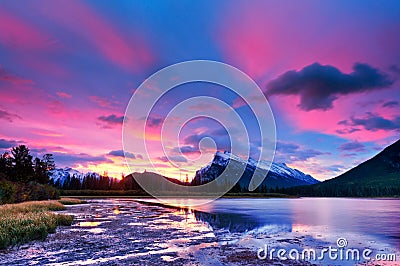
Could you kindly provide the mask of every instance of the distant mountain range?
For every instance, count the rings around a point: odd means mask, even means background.
[[[283,163],[272,163],[267,176],[259,187],[257,192],[276,192],[302,196],[320,196],[349,197],[400,196],[400,139],[375,156],[335,178],[321,182],[306,174]],[[136,190],[143,191],[133,177],[143,178],[156,182],[161,178],[166,178],[172,182],[183,185],[198,185],[207,183],[213,180],[223,172],[230,160],[236,168],[245,166],[245,170],[238,183],[230,192],[246,192],[253,174],[257,168],[267,168],[267,162],[258,162],[250,158],[246,161],[228,152],[217,152],[210,163],[197,171],[194,178],[189,184],[172,178],[168,178],[151,172],[133,173],[125,177],[122,181],[112,178],[105,178],[97,173],[83,173],[70,168],[57,169],[50,172],[50,179],[57,187],[65,189],[86,189],[91,188]]]
[[[399,140],[389,146],[372,158],[366,161],[344,173],[332,179],[311,186],[297,187],[289,189],[286,193],[307,196],[345,196],[359,197],[388,196],[400,196],[400,140]]]
[[[59,184],[62,186],[68,179],[73,177],[77,178],[80,182],[83,182],[84,178],[88,176],[94,177],[98,179],[101,176],[97,173],[93,172],[84,173],[77,170],[69,167],[64,167],[66,168],[58,168],[50,171],[49,173],[49,177],[53,182],[55,184]]]
[[[212,162],[206,166],[197,171],[191,185],[199,185],[207,183],[215,179],[223,172],[230,161],[234,161],[233,167],[240,167],[245,166],[245,170],[238,183],[241,192],[249,190],[248,189],[250,181],[257,168],[257,167],[266,170],[268,169],[268,163],[264,161],[258,162],[251,158],[247,161],[244,160],[237,156],[226,151],[222,152],[217,151]],[[284,163],[276,163],[272,162],[268,173],[263,182],[261,183],[260,188],[266,189],[271,188],[284,188],[296,186],[316,184],[320,182],[311,176],[300,171],[289,167]]]
[[[239,180],[237,187],[238,192],[246,191],[248,187],[250,180],[254,173],[257,167],[267,169],[267,163],[262,161],[259,163],[251,158],[247,161],[228,152],[217,152],[214,156],[213,160],[206,166],[197,171],[195,176],[192,182],[186,183],[176,179],[162,176],[151,172],[137,173],[133,173],[125,177],[124,186],[134,190],[140,190],[140,187],[133,177],[150,179],[154,183],[161,178],[165,178],[172,182],[183,185],[197,185],[204,184],[213,180],[219,176],[226,167],[231,159],[238,167],[245,166],[245,170],[242,176]],[[295,186],[307,185],[319,183],[319,181],[308,175],[296,169],[291,168],[283,163],[272,163],[268,174],[260,186],[265,189],[270,188],[285,188]],[[73,185],[74,189],[81,187],[89,175],[92,183],[95,180],[99,180],[101,176],[97,173],[83,173],[71,168],[59,168],[50,172],[49,176],[53,183],[59,188],[66,187]]]

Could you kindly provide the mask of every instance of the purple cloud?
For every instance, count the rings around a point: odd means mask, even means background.
[[[329,154],[329,153],[322,152],[314,149],[304,149],[299,145],[293,143],[278,141],[277,144],[276,149],[276,153],[274,161],[279,162],[283,162],[287,163],[301,161],[305,161],[309,159],[320,155]]]
[[[366,64],[356,63],[353,67],[353,72],[349,74],[344,73],[332,66],[315,63],[305,67],[299,71],[292,70],[285,73],[267,84],[266,95],[300,95],[300,101],[299,108],[305,111],[318,110],[327,110],[333,108],[333,102],[341,95],[346,95],[354,93],[369,91],[385,88],[393,84],[393,82],[386,74],[382,73],[377,69]]]
[[[195,146],[186,145],[181,147],[176,147],[172,149],[172,152],[176,154],[180,153],[185,154],[187,154],[199,152],[199,149]]]
[[[400,116],[396,116],[395,118],[391,119],[387,119],[378,115],[368,112],[366,117],[360,118],[351,117],[350,120],[344,120],[339,122],[340,125],[356,126],[360,126],[367,130],[371,131],[384,130],[388,131],[393,130],[399,131],[400,129]]]
[[[340,145],[338,149],[341,151],[353,151],[360,152],[365,151],[365,145],[362,144],[357,141],[353,141],[355,142],[348,142],[341,145]]]
[[[99,120],[109,125],[115,125],[122,124],[124,119],[124,116],[118,116],[114,114],[113,114],[106,116],[102,116],[98,117],[98,121]]]
[[[125,156],[129,158],[136,159],[137,156],[135,154],[128,152],[125,153],[125,155],[123,150],[114,150],[110,151],[107,155],[108,155],[116,157],[125,157]]]
[[[187,159],[185,157],[181,156],[171,156],[167,157],[165,156],[161,156],[163,157],[158,157],[157,159],[163,162],[168,162],[172,161],[173,162],[187,162]]]
[[[80,164],[83,165],[87,166],[89,164],[112,163],[113,161],[103,156],[93,156],[85,153],[73,154],[58,153],[54,153],[54,159],[57,165],[67,166],[70,167],[74,167]]]
[[[16,119],[22,119],[21,117],[15,114],[12,114],[7,111],[3,110],[0,110],[0,119],[1,119],[5,120],[9,122],[13,122]]]
[[[17,146],[20,144],[18,142],[14,140],[10,140],[0,139],[0,148],[2,149],[6,149]]]
[[[163,122],[164,120],[163,118],[155,117],[151,117],[149,116],[146,121],[146,125],[150,127],[156,128],[160,126]]]
[[[399,102],[397,101],[387,101],[389,102],[385,102],[382,106],[383,107],[388,107],[390,108],[399,106]]]

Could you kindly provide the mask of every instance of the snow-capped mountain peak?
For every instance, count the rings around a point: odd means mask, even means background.
[[[221,171],[221,169],[216,169],[215,167],[223,168],[227,166],[229,160],[233,160],[242,164],[246,164],[247,171],[254,172],[256,168],[268,170],[269,168],[268,176],[276,180],[279,178],[287,179],[285,186],[290,186],[289,182],[294,184],[292,185],[307,184],[314,184],[320,182],[311,176],[300,171],[300,170],[292,168],[288,166],[284,163],[279,163],[264,161],[257,161],[250,157],[247,161],[227,151],[221,152],[222,151],[217,151],[211,163],[197,171],[195,179],[197,178],[196,183],[206,183],[210,181],[218,176],[218,171]]]
[[[61,185],[63,185],[65,181],[69,178],[70,178],[74,177],[78,179],[79,179],[81,183],[85,177],[86,176],[90,175],[96,178],[96,179],[100,177],[99,173],[91,172],[84,173],[77,170],[69,167],[64,167],[66,168],[59,168],[52,170],[49,172],[49,176],[50,180],[52,180],[54,184],[58,182]]]

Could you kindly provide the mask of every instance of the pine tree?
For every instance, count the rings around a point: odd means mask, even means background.
[[[55,164],[53,156],[53,154],[45,154],[43,157],[43,161],[46,167],[46,171],[50,171],[55,169]]]
[[[12,165],[12,159],[9,153],[8,152],[4,152],[0,157],[0,178],[3,177],[7,179],[9,179],[10,173],[11,175]]]
[[[38,158],[35,158],[34,161],[34,180],[39,183],[43,184],[47,184],[49,182],[49,178],[47,174],[47,167],[46,163]]]
[[[32,155],[30,155],[30,152],[28,148],[24,145],[20,145],[20,146],[12,148],[11,152],[12,154],[12,168],[13,166],[11,180],[13,181],[22,182],[26,183],[33,180],[34,176],[34,171],[32,161]]]

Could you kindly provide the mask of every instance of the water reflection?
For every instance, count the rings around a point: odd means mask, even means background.
[[[285,237],[310,237],[314,242],[335,244],[338,237],[346,237],[353,246],[371,247],[376,248],[395,248],[398,252],[400,248],[400,219],[400,200],[362,199],[322,198],[305,198],[303,199],[220,199],[206,206],[196,207],[195,214],[197,219],[209,223],[212,228],[217,230],[224,229],[232,233],[237,232],[255,236],[262,234],[277,237],[283,236],[286,232]]]
[[[221,265],[218,254],[229,256],[247,250],[252,254],[260,247],[266,245],[276,248],[311,248],[320,249],[330,245],[335,246],[338,237],[345,237],[349,243],[350,247],[359,246],[382,252],[392,252],[395,246],[400,259],[400,233],[399,229],[400,200],[324,199],[222,199],[206,205],[188,208],[183,205],[176,207],[166,206],[156,202],[146,204],[133,199],[91,200],[87,206],[72,206],[63,212],[75,215],[75,224],[71,227],[60,227],[54,235],[50,235],[46,241],[39,241],[27,249],[20,249],[11,254],[1,253],[2,261],[6,265],[29,265],[33,260],[41,264],[67,265],[94,264],[112,264],[117,263],[139,265],[145,261],[149,264],[157,265],[164,263],[183,265],[210,265],[210,258],[216,258],[214,265]],[[321,265],[337,265],[337,262],[323,261]],[[251,261],[248,265],[258,265],[258,261]],[[248,256],[239,261],[247,263]],[[352,261],[346,265],[355,265]]]
[[[261,220],[246,214],[236,213],[210,213],[199,211],[194,210],[194,214],[197,220],[201,221],[206,222],[215,230],[222,230],[220,229],[226,230],[232,233],[240,233],[247,232],[254,229],[259,228],[265,225],[264,221]]]
[[[113,209],[113,213],[116,215],[119,215],[120,213],[119,206],[115,206]]]
[[[79,222],[75,225],[77,226],[84,227],[95,227],[100,225],[101,223],[102,222],[92,221],[86,221],[82,222]]]

